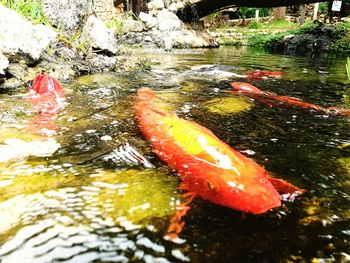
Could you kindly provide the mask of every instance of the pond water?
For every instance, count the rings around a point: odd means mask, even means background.
[[[66,103],[59,113],[43,121],[23,94],[0,95],[0,262],[7,262],[288,262],[350,262],[350,116],[328,116],[323,113],[288,107],[269,107],[262,103],[230,93],[230,81],[246,81],[262,89],[282,95],[293,96],[318,105],[350,107],[350,91],[345,72],[345,59],[298,57],[268,54],[258,50],[221,48],[213,50],[190,50],[168,53],[157,51],[140,54],[151,58],[154,63],[149,71],[121,73],[106,73],[81,77],[70,83],[64,83]],[[183,242],[175,243],[163,238],[178,204],[184,202],[184,193],[179,189],[180,177],[153,154],[149,145],[142,136],[133,117],[133,106],[136,92],[139,87],[150,87],[167,99],[170,107],[182,117],[196,122],[206,127],[236,150],[253,159],[276,177],[284,179],[308,191],[293,201],[284,201],[282,207],[261,215],[251,215],[218,206],[197,198],[190,204],[191,208],[184,218],[185,226],[180,236]],[[248,81],[239,76],[256,69],[284,71],[283,77]]]

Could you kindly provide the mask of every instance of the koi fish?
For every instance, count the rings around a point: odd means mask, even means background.
[[[56,113],[62,106],[62,102],[65,98],[63,89],[60,85],[58,81],[54,78],[44,74],[39,74],[35,79],[32,85],[29,90],[29,95],[28,99],[39,113]]]
[[[277,71],[272,71],[258,70],[254,70],[256,71],[248,72],[245,77],[249,80],[258,80],[269,77],[276,78],[281,78],[281,77],[284,73],[285,72]]]
[[[59,128],[54,122],[57,116],[58,111],[63,107],[65,98],[64,91],[58,81],[54,78],[44,74],[39,74],[35,79],[32,85],[29,90],[28,101],[32,104],[34,108],[38,113],[35,117],[31,122],[29,126],[30,130],[40,133],[44,135],[49,135],[55,133]]]
[[[256,99],[260,99],[264,102],[271,106],[272,105],[279,105],[290,106],[312,110],[324,113],[330,115],[350,115],[350,110],[338,107],[329,107],[325,108],[321,106],[309,103],[302,100],[298,98],[287,96],[280,96],[274,93],[261,90],[258,88],[248,83],[242,82],[233,82],[229,84],[233,87],[232,93],[241,93],[252,98]]]
[[[188,191],[216,204],[252,214],[261,214],[281,205],[281,196],[279,192],[295,197],[305,191],[281,179],[272,178],[264,168],[235,150],[215,136],[210,130],[194,122],[180,118],[175,113],[165,110],[165,103],[149,88],[140,88],[138,92],[134,110],[140,129],[145,138],[151,143],[153,152],[162,160],[177,171]]]

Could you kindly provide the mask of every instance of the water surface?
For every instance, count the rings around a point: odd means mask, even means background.
[[[269,107],[259,102],[231,94],[229,83],[233,81],[247,81],[240,76],[251,70],[261,69],[286,72],[281,78],[248,81],[258,87],[282,95],[294,96],[318,105],[349,107],[349,86],[345,73],[345,60],[341,58],[309,58],[267,54],[258,50],[222,48],[213,50],[176,51],[172,53],[157,51],[145,53],[154,62],[150,71],[119,73],[104,73],[81,77],[72,82],[63,84],[66,92],[66,106],[41,127],[50,131],[43,133],[33,127],[37,114],[24,95],[0,95],[0,262],[312,262],[348,262],[350,258],[350,146],[349,117],[336,117],[294,108]],[[185,200],[179,187],[181,179],[152,153],[149,145],[143,138],[135,122],[132,109],[137,89],[144,86],[152,88],[168,100],[170,108],[184,118],[195,121],[208,128],[222,140],[266,168],[272,175],[289,181],[308,192],[292,201],[285,201],[282,207],[259,216],[244,214],[197,199],[192,202],[190,210],[184,219],[186,224],[181,236],[183,243],[174,243],[163,238],[177,205]]]

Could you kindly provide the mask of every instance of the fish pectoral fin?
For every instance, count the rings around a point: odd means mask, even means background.
[[[293,198],[307,191],[305,189],[301,189],[288,182],[284,180],[270,177],[271,178],[268,178],[269,181],[277,191],[281,194],[286,195],[287,199],[295,199]]]
[[[194,198],[197,195],[191,192],[188,192],[184,194],[184,196],[186,200],[185,202],[179,205],[177,205],[175,215],[171,218],[169,227],[168,228],[164,237],[167,240],[169,240],[175,243],[180,243],[184,241],[179,237],[179,235],[182,231],[186,223],[182,220],[185,215],[186,215],[190,208],[189,204],[191,203]]]

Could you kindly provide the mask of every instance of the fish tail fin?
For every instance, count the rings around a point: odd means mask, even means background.
[[[270,177],[271,178],[268,178],[269,181],[277,191],[281,194],[283,199],[292,200],[297,196],[306,192],[306,190],[305,189],[301,189],[288,182],[284,180]]]

